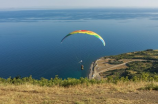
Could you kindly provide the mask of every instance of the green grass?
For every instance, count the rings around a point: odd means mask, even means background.
[[[116,77],[112,76],[108,76],[107,78],[101,80],[91,79],[91,80],[87,78],[82,78],[82,77],[78,79],[74,78],[69,78],[65,79],[59,78],[57,75],[55,78],[51,78],[49,81],[49,79],[41,78],[40,80],[34,79],[33,80],[32,76],[28,77],[23,77],[25,78],[18,77],[12,78],[10,77],[6,79],[2,78],[0,78],[0,83],[4,85],[10,84],[13,85],[17,85],[30,84],[34,85],[43,86],[51,87],[56,86],[67,87],[81,85],[87,86],[95,84],[112,83],[116,83],[120,81],[124,82],[133,81],[133,82],[138,81],[136,82],[141,81],[153,81],[158,82],[158,76],[157,74],[153,76],[149,76],[151,75],[148,73],[142,73],[139,77],[135,76],[131,78],[128,77],[130,76]]]
[[[158,92],[158,85],[157,85],[153,83],[149,84],[148,84],[144,87],[139,89],[144,90],[157,90]]]

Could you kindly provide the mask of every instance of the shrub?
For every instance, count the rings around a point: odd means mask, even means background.
[[[149,84],[144,87],[140,89],[144,90],[158,90],[158,85],[156,85],[153,83]]]

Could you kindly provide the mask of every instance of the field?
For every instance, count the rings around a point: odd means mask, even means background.
[[[121,82],[121,81],[116,84],[112,83],[97,84],[91,85],[88,86],[83,84],[81,85],[74,86],[68,87],[63,87],[55,86],[51,87],[41,86],[29,84],[16,85],[6,84],[0,84],[0,104],[158,104],[157,95],[158,97],[158,83],[156,82],[143,82],[145,81],[139,82],[129,82],[131,81],[125,82]],[[156,85],[157,90],[153,90],[153,87],[150,87],[153,83],[155,87]]]

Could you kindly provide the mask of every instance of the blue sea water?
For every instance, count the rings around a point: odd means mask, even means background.
[[[90,64],[97,59],[101,57],[111,55],[115,55],[128,52],[145,50],[148,49],[158,49],[158,9],[127,9],[87,9],[65,10],[33,10],[11,11],[0,11],[0,77],[7,78],[10,76],[14,77],[19,75],[25,77],[32,75],[32,77],[38,79],[42,77],[50,79],[55,77],[56,74],[61,78],[66,78],[70,77],[75,78],[85,77],[88,75],[89,71]],[[75,30],[90,30],[95,32],[101,35],[104,39],[107,45],[104,47],[100,40],[95,37],[83,34],[77,34],[70,37],[64,40],[62,44],[60,42],[63,37],[69,33]],[[81,71],[79,61],[82,60],[86,70]]]

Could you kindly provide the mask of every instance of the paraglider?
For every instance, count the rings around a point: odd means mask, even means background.
[[[74,31],[66,35],[61,41],[61,43],[62,43],[64,39],[74,34],[80,33],[90,35],[92,35],[98,38],[98,40],[99,38],[105,47],[105,42],[103,38],[99,35],[96,33],[92,31],[84,30],[77,30],[75,31]]]
[[[85,66],[81,65],[81,70],[85,69],[84,68],[84,67]],[[81,64],[82,62],[82,59],[79,63]]]
[[[80,33],[94,36],[99,39],[100,39],[103,45],[104,46],[105,46],[105,42],[103,38],[98,34],[92,31],[86,30],[78,30],[74,31],[66,35],[61,41],[61,43],[68,37],[74,34],[76,34]],[[81,62],[82,64],[82,60],[78,62],[80,63],[78,64],[81,64],[81,71],[82,70],[84,70],[84,65],[82,65]]]

